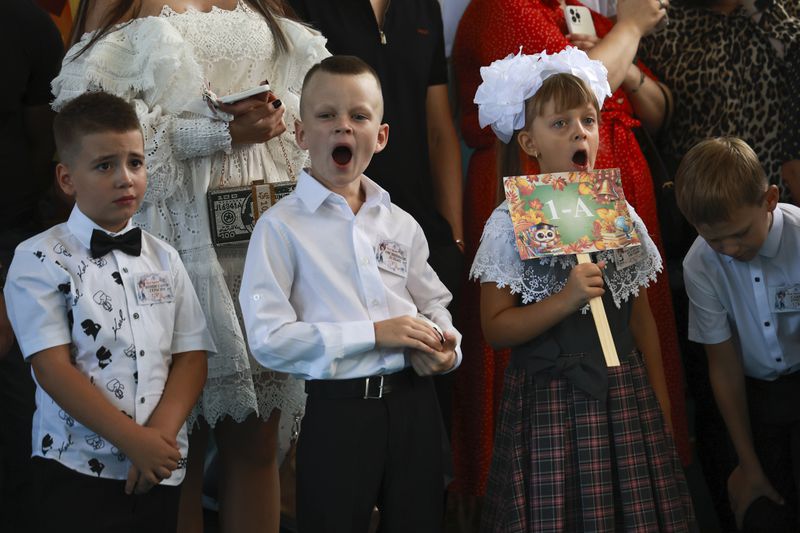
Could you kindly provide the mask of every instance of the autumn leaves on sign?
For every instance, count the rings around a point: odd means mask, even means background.
[[[621,183],[619,168],[579,172],[574,172],[508,177],[504,178],[504,188],[514,228],[517,246],[522,260],[558,255],[585,253],[640,245],[639,239],[630,216]]]

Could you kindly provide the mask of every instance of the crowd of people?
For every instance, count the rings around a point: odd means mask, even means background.
[[[683,467],[699,461],[721,531],[797,531],[800,526],[800,418],[792,407],[800,400],[799,310],[800,148],[796,137],[800,20],[792,0],[624,0],[580,3],[575,0],[470,0],[459,22],[448,64],[440,3],[434,0],[333,2],[324,0],[81,0],[66,47],[40,1],[11,0],[0,39],[15,51],[1,131],[8,165],[0,244],[4,289],[0,304],[0,520],[14,531],[201,531],[211,480],[222,532],[278,532],[282,525],[309,532],[414,531],[444,531],[447,508],[459,508],[456,531],[697,531],[698,525]],[[514,193],[502,185],[505,176],[590,172],[618,168],[622,235],[639,239],[634,251],[523,258]],[[619,363],[609,365],[595,322],[602,299]],[[570,9],[586,5],[592,21],[578,33],[568,21]],[[461,138],[470,157],[463,175]]]

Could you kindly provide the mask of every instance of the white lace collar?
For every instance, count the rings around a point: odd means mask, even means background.
[[[513,226],[505,201],[492,214],[485,226],[480,246],[470,271],[470,279],[479,279],[481,283],[494,282],[498,288],[508,287],[512,294],[519,294],[523,304],[535,303],[561,291],[566,284],[571,268],[577,264],[575,256],[569,255],[523,261],[519,257],[514,237]],[[596,260],[607,261],[604,276],[607,287],[611,290],[614,301],[618,308],[632,296],[637,296],[641,287],[647,287],[663,268],[661,257],[644,224],[633,208],[629,205],[629,210],[641,240],[643,252],[635,263],[617,269],[620,254],[614,251],[604,251],[596,254]]]

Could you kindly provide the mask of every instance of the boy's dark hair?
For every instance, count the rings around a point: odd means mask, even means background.
[[[361,59],[355,56],[349,55],[334,55],[324,59],[309,69],[304,78],[301,91],[304,92],[309,82],[317,73],[322,72],[338,75],[355,76],[366,74],[371,75],[374,79],[379,90],[382,91],[381,83],[377,73],[371,66]],[[302,92],[301,98],[300,106],[302,110]]]
[[[54,136],[59,157],[62,161],[67,160],[75,155],[84,136],[90,134],[111,131],[116,132],[141,131],[140,122],[132,104],[121,98],[104,92],[86,92],[67,103],[54,118],[53,124]]]
[[[734,137],[719,137],[702,141],[689,150],[682,160],[675,177],[675,193],[678,207],[690,223],[695,226],[722,223],[731,221],[736,210],[743,207],[760,205],[764,198],[764,194],[768,187],[768,180],[756,154],[748,144],[742,140]]]

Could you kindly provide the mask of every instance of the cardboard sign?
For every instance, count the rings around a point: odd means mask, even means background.
[[[586,253],[640,245],[639,237],[634,229],[622,188],[619,168],[580,172],[572,172],[508,177],[504,178],[504,188],[514,228],[518,250],[522,260],[556,255]]]

